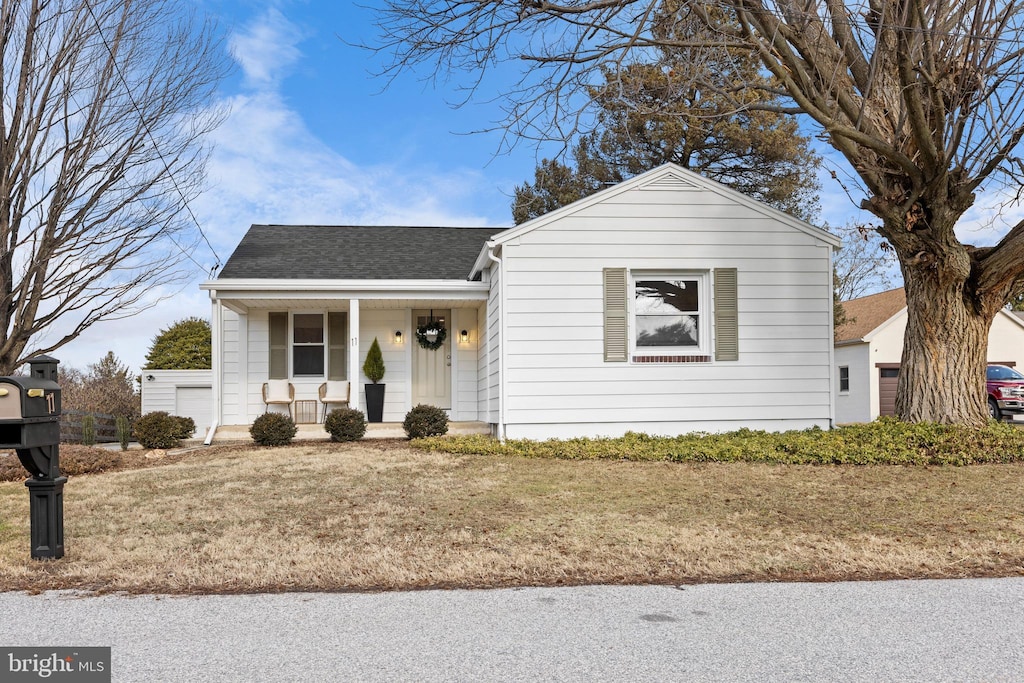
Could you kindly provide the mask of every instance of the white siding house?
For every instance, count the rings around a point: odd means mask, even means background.
[[[500,350],[490,370],[501,413],[499,421],[507,437],[539,438],[621,434],[629,430],[660,434],[752,428],[777,430],[831,425],[832,410],[831,250],[837,243],[834,237],[722,186],[668,165],[496,236],[475,267],[491,276],[489,323],[492,345]],[[609,270],[625,278],[624,352],[619,361],[606,360],[605,275]],[[734,361],[720,353],[720,279],[735,275]],[[693,295],[685,316],[659,299],[656,311],[650,310],[650,294],[664,283],[681,283]],[[651,320],[680,321],[695,327],[684,339],[644,342],[641,328]]]
[[[871,421],[879,417],[894,414],[895,394],[902,354],[907,318],[906,300],[903,288],[899,288],[849,301],[843,304],[846,315],[851,321],[836,330],[835,357],[836,423],[841,424]],[[1024,364],[1024,322],[1010,311],[1002,310],[996,316],[990,329],[987,356],[988,362],[1020,367]]]
[[[834,414],[831,255],[839,240],[827,233],[677,166],[666,165],[512,229],[291,226],[253,226],[217,279],[203,284],[214,302],[214,419],[220,424],[247,424],[265,410],[260,389],[272,375],[290,380],[299,400],[315,399],[317,387],[330,376],[354,381],[353,407],[363,407],[361,366],[374,337],[380,342],[386,366],[384,422],[399,422],[411,407],[423,401],[445,408],[453,420],[487,423],[497,436],[536,438],[612,435],[635,431],[659,434],[751,428],[775,430],[831,426]],[[440,350],[423,349],[415,338],[417,327],[429,318],[443,322],[449,336]]]

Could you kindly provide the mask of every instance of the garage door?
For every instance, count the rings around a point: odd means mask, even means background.
[[[197,428],[197,435],[204,437],[212,423],[212,387],[176,387],[176,415],[193,418]]]
[[[899,369],[899,365],[885,367],[879,367],[879,414],[882,416],[893,416],[895,413],[895,406]]]

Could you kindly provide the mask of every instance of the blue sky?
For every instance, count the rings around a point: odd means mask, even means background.
[[[527,143],[498,156],[501,138],[499,133],[469,134],[494,125],[503,117],[499,104],[489,101],[506,85],[497,78],[488,80],[471,104],[455,110],[448,103],[461,97],[454,82],[435,87],[408,74],[387,85],[371,75],[383,66],[383,58],[347,43],[372,43],[376,35],[373,11],[344,2],[313,0],[194,0],[198,8],[218,18],[237,69],[221,88],[221,100],[231,113],[210,140],[213,146],[208,172],[208,189],[191,207],[223,263],[252,223],[511,226],[510,202],[514,186],[530,178],[542,152]],[[180,289],[153,291],[156,306],[128,320],[101,323],[53,354],[68,365],[83,369],[111,350],[137,373],[156,332],[188,316],[210,317],[209,299],[197,287],[208,275],[197,268],[192,282]],[[823,219],[837,225],[856,212],[852,202],[823,171]],[[214,255],[203,245],[193,256],[206,267],[214,266]]]

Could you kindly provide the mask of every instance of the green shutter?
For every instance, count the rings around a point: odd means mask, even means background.
[[[287,358],[288,314],[284,312],[270,312],[269,317],[269,379],[287,379]]]
[[[719,268],[714,270],[714,293],[715,357],[716,361],[738,361],[738,285],[737,268]]]
[[[603,270],[604,300],[604,360],[612,362],[624,362],[628,360],[628,323],[627,272],[625,268],[609,268]]]

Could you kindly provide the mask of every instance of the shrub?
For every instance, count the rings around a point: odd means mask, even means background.
[[[540,441],[510,439],[502,442],[483,436],[464,436],[416,441],[414,447],[452,453],[570,459],[617,459],[642,461],[697,462],[755,462],[798,465],[959,465],[1024,462],[1024,430],[1012,425],[993,422],[982,428],[929,423],[909,424],[889,418],[881,418],[873,423],[846,426],[826,431],[815,429],[778,433],[741,429],[735,432],[718,434],[694,433],[673,437],[655,437],[631,432],[619,438],[597,439],[584,438]]]
[[[250,429],[250,433],[253,439],[258,445],[267,446],[280,446],[289,444],[296,434],[298,429],[290,416],[279,413],[272,413],[268,412],[258,417],[253,423]]]
[[[419,404],[408,412],[403,423],[404,431],[410,439],[444,435],[448,430],[448,417],[444,410],[431,405]]]
[[[81,428],[82,432],[81,441],[82,444],[88,446],[93,446],[96,442],[96,437],[95,416],[88,414],[82,417]]]
[[[127,417],[121,416],[117,416],[115,422],[116,434],[122,451],[127,450],[128,448],[131,436],[131,424]]]
[[[133,427],[136,439],[143,447],[153,449],[158,448],[163,449],[176,447],[179,443],[181,430],[181,423],[176,416],[172,416],[164,411],[155,411],[142,416],[135,423]]]
[[[174,420],[176,425],[175,432],[175,436],[179,439],[189,439],[194,435],[196,428],[194,420],[190,417],[176,416],[169,416]]]
[[[346,408],[332,410],[327,416],[324,423],[325,430],[329,433],[332,441],[343,442],[359,440],[365,435],[367,424],[364,414],[360,410]]]

